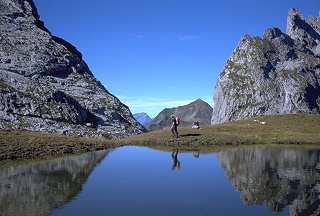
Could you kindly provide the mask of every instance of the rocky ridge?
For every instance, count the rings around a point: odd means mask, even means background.
[[[170,127],[172,122],[170,115],[179,116],[181,121],[179,126],[191,126],[194,122],[198,121],[200,125],[209,125],[212,113],[212,107],[207,103],[200,99],[197,100],[184,106],[181,106],[173,108],[167,108],[163,110],[149,123],[144,126],[150,131],[160,130],[164,128],[165,127]]]
[[[128,107],[123,104],[113,95],[108,92],[105,88],[94,76],[86,64],[82,59],[82,55],[74,46],[62,39],[52,35],[41,20],[36,8],[32,0],[0,0],[0,97],[0,128],[17,128],[35,131],[92,137],[105,137],[117,139],[146,132],[145,128],[134,119]]]
[[[249,118],[256,116],[297,113],[302,112],[319,114],[320,98],[320,88],[319,84],[320,74],[320,16],[311,16],[306,20],[297,9],[290,9],[288,13],[286,33],[277,28],[270,28],[265,31],[262,38],[246,35],[242,37],[237,47],[233,52],[227,61],[214,87],[214,105],[212,117],[212,124]]]

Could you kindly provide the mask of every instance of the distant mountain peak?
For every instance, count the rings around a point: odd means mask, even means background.
[[[211,125],[212,108],[209,104],[200,99],[198,99],[186,105],[181,106],[172,108],[166,108],[161,111],[151,122],[145,125],[145,126],[149,131],[160,130],[165,127],[170,127],[171,123],[170,115],[174,115],[174,116],[178,115],[180,118],[180,126],[192,126],[193,123],[197,121],[202,125]]]
[[[133,114],[134,118],[143,125],[145,125],[153,120],[144,112],[139,113]]]

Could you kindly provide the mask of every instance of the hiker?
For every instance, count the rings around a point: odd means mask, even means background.
[[[172,169],[173,171],[176,167],[178,171],[180,168],[180,162],[177,157],[178,153],[178,149],[175,150],[177,151],[173,150],[172,155],[172,163],[173,161]]]
[[[171,114],[172,124],[171,125],[172,137],[175,137],[175,135],[177,139],[178,137],[178,133],[177,128],[178,124],[175,117],[172,115]]]

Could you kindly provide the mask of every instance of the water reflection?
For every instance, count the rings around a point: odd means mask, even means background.
[[[217,153],[217,157],[227,176],[236,190],[240,192],[241,198],[246,205],[260,205],[264,203],[269,210],[273,212],[281,212],[285,206],[289,206],[291,216],[306,215],[320,215],[320,165],[319,160],[320,150],[314,150],[299,149],[295,148],[291,149],[267,148],[257,148],[237,148],[225,150]]]
[[[295,216],[308,215],[320,215],[320,150],[314,150],[303,148],[248,147],[228,148],[216,153],[207,153],[191,152],[187,153],[177,149],[165,152],[146,148],[129,146],[115,149],[110,155],[107,151],[96,152],[29,165],[0,169],[0,216],[15,215],[138,215],[182,215],[186,216],[201,215],[257,215],[261,216],[278,214]],[[179,170],[181,160],[183,164],[183,169]],[[180,172],[171,172],[170,167],[175,170]]]
[[[34,215],[49,215],[52,209],[68,202],[72,199],[82,190],[82,186],[92,171],[101,161],[109,151],[101,151],[97,152],[70,157],[57,159],[45,162],[0,169],[0,216],[13,215],[27,216]]]
[[[200,154],[199,150],[198,152],[193,152],[193,155],[195,158],[199,158]]]
[[[179,170],[180,168],[180,161],[178,159],[178,154],[179,150],[178,148],[175,150],[173,150],[172,155],[172,162],[173,162],[172,166],[172,170],[176,170],[175,169]]]

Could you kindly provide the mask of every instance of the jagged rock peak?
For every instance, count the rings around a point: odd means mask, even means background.
[[[290,37],[294,38],[298,36],[300,36],[299,29],[307,32],[312,34],[315,30],[319,35],[320,31],[320,27],[319,29],[320,21],[320,11],[318,17],[314,16],[310,16],[307,21],[297,9],[291,8],[288,13],[287,22],[286,32]]]
[[[0,27],[1,31],[0,42],[0,128],[18,128],[37,131],[94,137],[120,138],[141,133],[147,130],[134,119],[128,107],[123,104],[113,95],[108,92],[105,88],[94,76],[87,65],[82,59],[81,53],[70,43],[51,34],[42,21],[32,0],[0,0]]]
[[[12,18],[16,18],[20,17],[24,18],[28,18],[35,21],[39,19],[39,16],[37,10],[33,1],[31,0],[1,0],[0,5],[1,5],[0,10],[0,12],[2,15],[9,16]]]
[[[46,28],[45,28],[44,24],[41,20],[36,7],[33,1],[31,0],[27,0],[23,1],[19,0],[1,0],[0,5],[0,13],[2,17],[13,18],[18,21],[22,23],[23,22],[28,22],[32,23],[33,22],[37,27],[50,33],[50,31]]]
[[[290,36],[292,39],[301,41],[305,47],[306,46],[311,51],[316,52],[316,54],[319,54],[320,34],[320,17],[310,16],[308,20],[305,19],[299,11],[293,8],[289,10],[287,20],[286,34]]]
[[[294,9],[290,9],[288,16],[288,22],[287,33],[283,33],[280,29],[273,27],[264,31],[262,38],[255,36],[244,35],[239,42],[237,47],[232,53],[225,65],[218,79],[214,88],[214,105],[212,119],[212,124],[248,118],[255,116],[281,114],[303,112],[319,114],[320,96],[320,43],[319,32],[320,18],[311,16],[308,20],[304,19],[300,12]]]
[[[305,29],[306,27],[306,22],[304,18],[301,13],[297,10],[293,8],[291,8],[288,13],[287,19],[287,23],[286,32],[290,37],[294,38],[298,35],[296,34],[295,34],[298,29]]]

